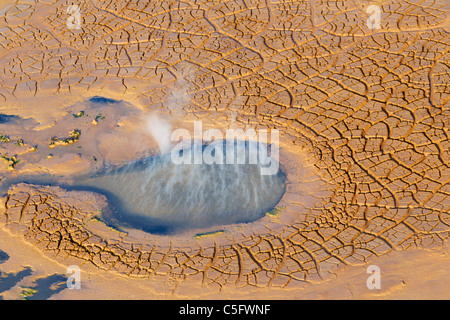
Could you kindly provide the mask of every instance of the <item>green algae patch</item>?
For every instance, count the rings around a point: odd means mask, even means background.
[[[27,299],[33,296],[37,293],[38,293],[38,290],[32,288],[24,287],[20,287],[22,288],[22,292],[19,295],[25,300],[29,300]]]
[[[278,208],[275,208],[272,210],[268,212],[267,211],[267,215],[272,216],[276,216],[281,212],[282,208],[276,207]]]
[[[215,231],[200,233],[195,234],[193,238],[195,239],[199,239],[202,238],[216,235],[221,234],[225,232],[225,230],[217,230]]]
[[[81,111],[75,114],[73,114],[74,119],[75,118],[79,118],[83,116],[84,116],[84,111]]]
[[[79,138],[81,135],[81,131],[79,130],[74,130],[70,132],[70,137],[68,138],[62,138],[52,137],[50,140],[49,144],[49,148],[52,149],[58,146],[65,146],[77,142]]]

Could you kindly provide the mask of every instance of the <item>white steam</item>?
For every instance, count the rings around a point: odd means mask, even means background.
[[[152,136],[158,144],[161,155],[169,151],[171,146],[171,141],[172,127],[171,123],[162,118],[155,113],[154,113],[147,117],[146,122],[146,129]]]

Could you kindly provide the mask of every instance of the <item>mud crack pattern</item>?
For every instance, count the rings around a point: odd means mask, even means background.
[[[301,282],[320,281],[331,265],[364,263],[370,258],[395,250],[418,246],[441,245],[450,235],[449,105],[449,37],[448,6],[444,1],[379,1],[383,17],[380,30],[369,30],[366,25],[368,2],[332,1],[116,1],[87,1],[80,4],[83,19],[82,30],[69,30],[66,25],[68,3],[58,1],[22,2],[4,10],[1,19],[0,98],[7,102],[23,95],[38,95],[42,92],[58,94],[104,90],[119,91],[150,109],[170,109],[175,98],[182,110],[199,118],[227,118],[233,112],[242,123],[280,129],[283,139],[294,141],[314,155],[314,168],[328,181],[330,196],[304,212],[298,211],[298,219],[275,233],[250,231],[228,243],[187,248],[164,247],[150,243],[129,243],[124,240],[108,241],[86,228],[84,223],[93,213],[68,204],[51,189],[32,187],[24,191],[9,190],[1,220],[7,226],[21,231],[27,239],[45,250],[89,261],[102,269],[143,276],[163,274],[181,280],[191,277],[208,285],[290,286]]]

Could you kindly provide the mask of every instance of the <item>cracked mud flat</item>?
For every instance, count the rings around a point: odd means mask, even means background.
[[[0,267],[3,272],[15,274],[29,267],[34,271],[28,281],[65,273],[68,265],[80,265],[84,290],[63,290],[53,298],[309,298],[450,298],[448,239],[450,230],[449,105],[449,8],[445,1],[207,1],[203,2],[81,1],[82,30],[67,28],[66,1],[0,1],[0,142],[2,186],[0,248],[8,259]],[[115,230],[97,218],[107,206],[107,199],[101,194],[45,185],[45,177],[55,177],[62,185],[69,184],[75,175],[100,170],[104,163],[124,164],[158,148],[145,120],[156,112],[176,128],[191,128],[193,121],[200,120],[209,128],[280,129],[280,161],[287,178],[287,189],[276,211],[255,222],[161,236],[131,229]],[[382,290],[371,291],[366,288],[366,268],[373,263],[382,269]],[[366,7],[371,4],[378,4],[382,10],[381,29],[368,30]],[[5,298],[17,298],[18,286],[0,294]]]

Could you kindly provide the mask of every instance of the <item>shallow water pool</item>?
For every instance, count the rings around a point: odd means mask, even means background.
[[[75,188],[90,189],[105,194],[114,208],[107,217],[115,223],[157,233],[164,233],[182,229],[202,228],[211,226],[256,221],[276,206],[285,192],[286,185],[284,173],[280,170],[274,175],[261,175],[261,163],[251,164],[247,161],[242,164],[175,164],[170,153],[146,158],[120,167],[106,169],[92,176],[78,180],[75,184]],[[248,152],[245,159],[249,159]]]

